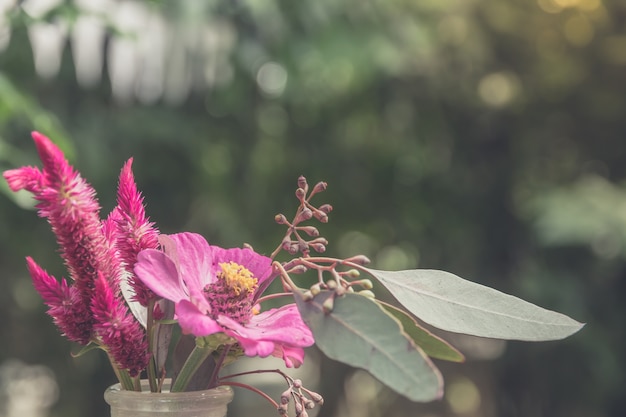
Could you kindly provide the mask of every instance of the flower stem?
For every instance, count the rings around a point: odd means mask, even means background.
[[[295,295],[296,294],[300,295],[302,298],[302,292],[298,286],[296,285],[280,263],[276,261],[273,262],[273,267],[278,271],[284,283],[286,283]]]
[[[278,403],[271,398],[270,396],[259,389],[256,388],[246,384],[232,381],[228,381],[226,382],[220,382],[220,385],[225,385],[243,388],[247,389],[253,392],[254,392],[267,400],[271,404],[276,408],[278,407]]]
[[[210,347],[201,347],[196,345],[187,359],[184,364],[171,389],[171,392],[181,392],[186,390],[190,380],[201,365],[214,350]]]
[[[290,292],[281,292],[283,293],[279,293],[269,294],[265,296],[261,297],[257,300],[257,303],[260,304],[266,301],[282,297],[292,297],[294,293]]]
[[[225,360],[232,345],[231,344],[223,345],[223,349],[218,360],[217,360],[210,379],[208,388],[213,388],[217,386],[218,377],[219,375],[220,369],[224,363]]]
[[[258,370],[246,371],[242,372],[223,376],[220,379],[220,383],[223,384],[222,380],[226,379],[255,374],[272,373],[276,373],[280,375],[288,381],[292,379],[292,378],[282,371],[278,369],[256,369]]]
[[[112,368],[118,379],[123,390],[136,391],[140,391],[140,386],[135,382],[139,382],[137,378],[133,379],[127,371],[118,367],[107,350],[107,355],[110,361]]]
[[[154,322],[153,318],[154,306],[155,301],[152,298],[148,303],[147,308],[146,331],[146,337],[147,335],[149,349],[153,352],[149,361],[147,369],[147,376],[149,383],[151,392],[158,392],[157,380],[156,373],[156,359],[154,355],[155,349],[153,348],[154,340]]]

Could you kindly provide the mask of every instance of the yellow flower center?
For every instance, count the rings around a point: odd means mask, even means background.
[[[217,275],[224,280],[224,283],[233,291],[236,296],[238,296],[244,293],[244,295],[251,294],[256,290],[258,281],[248,269],[232,261],[227,263],[225,262],[219,264],[223,272]]]

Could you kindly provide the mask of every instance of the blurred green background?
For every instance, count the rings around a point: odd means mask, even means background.
[[[258,252],[270,253],[283,236],[272,216],[295,209],[294,188],[301,173],[312,183],[325,179],[330,187],[318,200],[335,206],[329,223],[319,228],[330,241],[328,254],[339,257],[364,253],[378,269],[440,268],[571,316],[588,326],[566,341],[536,344],[450,337],[469,356],[465,365],[440,363],[448,389],[443,401],[424,405],[403,401],[366,375],[331,362],[311,348],[310,382],[327,398],[319,416],[617,417],[625,415],[626,308],[626,7],[621,0],[188,0],[173,1],[59,0],[4,1],[0,2],[0,170],[39,163],[28,132],[38,130],[54,139],[97,191],[105,214],[113,207],[117,176],[124,161],[133,155],[135,173],[152,218],[163,232],[196,231],[222,247],[251,243]],[[11,383],[16,374],[46,376],[41,403],[54,417],[107,417],[102,391],[115,380],[103,355],[93,353],[75,360],[69,353],[78,349],[58,335],[28,277],[23,257],[30,255],[57,277],[65,276],[52,233],[22,194],[14,195],[0,182],[0,414],[14,417]],[[276,415],[262,399],[239,392],[229,415]]]

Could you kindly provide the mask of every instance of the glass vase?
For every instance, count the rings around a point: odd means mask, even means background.
[[[233,390],[227,386],[221,386],[210,390],[170,393],[169,389],[171,381],[166,379],[162,393],[151,393],[147,381],[142,381],[142,392],[122,390],[120,384],[113,385],[104,392],[104,399],[111,407],[111,417],[227,417],[227,406],[233,399]]]

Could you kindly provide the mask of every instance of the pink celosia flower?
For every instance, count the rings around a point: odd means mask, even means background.
[[[132,170],[132,158],[127,161],[120,174],[117,197],[117,206],[107,220],[111,220],[116,226],[116,244],[122,257],[125,268],[129,275],[129,283],[134,293],[134,300],[138,302],[143,306],[147,306],[150,300],[156,296],[141,281],[136,279],[133,269],[137,259],[137,254],[144,249],[155,249],[159,246],[158,239],[159,232],[146,215],[142,196],[137,188]]]
[[[3,175],[13,191],[24,189],[31,192],[38,203],[39,215],[48,219],[61,250],[61,255],[65,261],[71,277],[74,281],[73,289],[77,292],[80,302],[72,303],[70,307],[73,311],[72,315],[81,321],[73,331],[65,334],[73,334],[72,339],[82,344],[86,344],[91,340],[93,320],[89,306],[93,291],[93,284],[99,270],[103,270],[110,279],[116,279],[115,272],[110,263],[111,255],[102,232],[99,216],[99,205],[95,197],[95,191],[65,159],[63,153],[46,137],[33,131],[33,138],[43,165],[43,171],[33,167],[26,167],[5,171]]]
[[[210,246],[202,236],[192,233],[181,233],[167,236],[161,235],[163,251],[149,249],[139,253],[135,269],[136,276],[158,295],[176,303],[176,317],[183,331],[197,336],[205,336],[221,332],[237,340],[247,356],[265,357],[271,355],[283,358],[287,366],[298,366],[302,363],[304,355],[303,347],[311,346],[314,342],[312,333],[302,320],[296,306],[292,304],[255,314],[259,288],[265,288],[268,280],[272,279],[271,260],[248,249],[225,249],[215,246]]]
[[[104,346],[117,364],[135,374],[147,366],[147,346],[143,331],[137,323],[130,324],[132,318],[127,312],[127,307],[120,298],[119,282],[124,272],[121,259],[125,259],[117,247],[117,226],[109,222],[100,222],[100,210],[95,191],[66,160],[61,150],[43,135],[33,131],[33,138],[43,165],[43,170],[33,167],[24,167],[6,171],[2,174],[13,191],[24,189],[31,192],[38,203],[39,215],[46,218],[51,226],[61,250],[61,255],[66,264],[73,281],[71,287],[64,279],[60,282],[48,274],[31,259],[27,258],[28,267],[35,287],[49,307],[48,311],[63,334],[73,341],[84,344],[94,341]]]
[[[95,283],[95,289],[91,307],[95,321],[94,328],[102,343],[115,361],[118,368],[128,370],[131,376],[136,376],[147,366],[149,359],[148,347],[147,342],[143,336],[143,331],[139,324],[128,311],[124,304],[114,293],[108,281],[100,274]]]
[[[81,303],[80,295],[75,286],[69,287],[65,279],[59,281],[44,270],[31,258],[27,257],[27,266],[33,281],[34,287],[49,308],[48,313],[63,335],[72,341],[80,343],[84,342],[85,335],[91,334],[92,328],[92,324],[91,320],[86,322],[84,316],[80,314],[82,310],[75,307]]]

